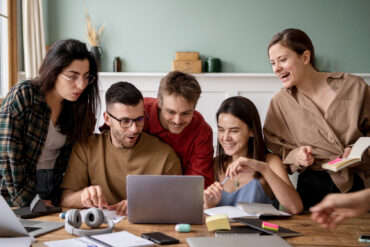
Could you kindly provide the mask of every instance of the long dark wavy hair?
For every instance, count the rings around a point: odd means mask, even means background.
[[[236,97],[231,97],[223,101],[221,105],[216,114],[216,121],[218,122],[219,117],[222,113],[226,114],[230,114],[236,117],[242,121],[251,129],[253,133],[253,137],[249,137],[247,145],[248,150],[247,157],[257,160],[261,161],[265,161],[266,154],[269,152],[265,144],[261,126],[260,118],[257,110],[254,104],[248,99],[244,97],[240,96],[234,96]],[[215,180],[218,180],[218,174],[226,172],[227,167],[231,161],[232,157],[225,154],[225,152],[222,146],[218,140],[217,148],[218,160],[215,165]],[[261,174],[255,171],[254,178],[260,178]]]
[[[89,74],[94,76],[96,79],[84,89],[77,101],[73,102],[66,100],[63,101],[63,108],[56,124],[61,128],[61,133],[66,134],[70,141],[75,141],[84,142],[94,131],[96,120],[96,113],[100,104],[98,81],[97,65],[94,58],[88,50],[85,43],[72,39],[68,39],[55,42],[48,51],[39,70],[39,77],[33,80],[32,83],[40,88],[41,92],[45,93],[53,89],[60,73],[75,60],[82,60],[87,59],[89,62]]]

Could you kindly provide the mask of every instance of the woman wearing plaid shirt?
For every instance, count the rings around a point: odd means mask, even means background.
[[[60,193],[59,187],[70,156],[73,143],[77,141],[84,142],[93,133],[96,121],[95,116],[99,103],[97,66],[95,60],[87,49],[85,44],[76,40],[69,39],[56,42],[47,53],[39,71],[40,76],[32,80],[23,81],[15,85],[5,98],[0,110],[0,188],[1,194],[10,206],[28,206],[37,192],[48,206],[57,205]]]

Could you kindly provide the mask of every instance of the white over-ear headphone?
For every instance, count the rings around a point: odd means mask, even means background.
[[[76,209],[68,210],[65,216],[65,230],[69,233],[79,236],[92,235],[108,233],[112,233],[114,226],[114,222],[110,219],[104,216],[102,210],[95,208],[90,208],[84,217],[84,221],[86,225],[92,228],[98,227],[103,223],[108,224],[108,228],[91,230],[92,229],[79,229],[82,223],[82,218],[80,212]]]

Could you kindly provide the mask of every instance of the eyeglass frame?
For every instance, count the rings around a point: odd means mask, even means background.
[[[120,127],[122,128],[130,128],[135,121],[135,124],[139,127],[140,127],[144,126],[145,122],[146,121],[144,120],[149,118],[147,113],[148,112],[144,111],[145,115],[143,116],[141,116],[135,119],[127,118],[118,119],[118,118],[114,116],[110,113],[107,110],[106,112],[107,114],[114,119],[119,122]],[[121,123],[124,120],[129,120],[132,122],[127,126],[125,126],[123,127]],[[143,118],[143,125],[138,125],[138,120],[141,118]]]
[[[93,75],[88,75],[86,76],[82,76],[83,81],[85,84],[85,82],[88,77],[93,78],[92,80],[88,80],[87,85],[89,85],[93,83],[96,79],[97,78]],[[61,73],[60,75],[65,79],[71,82],[76,83],[77,83],[77,81],[79,77],[79,75],[76,79],[70,78],[72,77],[76,77],[74,76],[67,76]]]

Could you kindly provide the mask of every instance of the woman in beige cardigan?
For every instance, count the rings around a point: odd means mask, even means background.
[[[296,29],[286,29],[274,36],[268,47],[268,54],[274,72],[279,78],[283,84],[283,88],[275,95],[271,101],[265,122],[264,131],[268,148],[282,156],[283,162],[288,170],[292,173],[296,171],[300,172],[298,179],[297,190],[301,196],[305,210],[319,202],[329,193],[356,191],[370,186],[370,151],[365,152],[362,162],[338,172],[330,172],[322,169],[321,164],[339,157],[348,157],[352,146],[360,136],[370,136],[370,87],[359,77],[350,74],[338,72],[329,73],[321,72],[315,67],[314,49],[311,40],[303,31]]]

